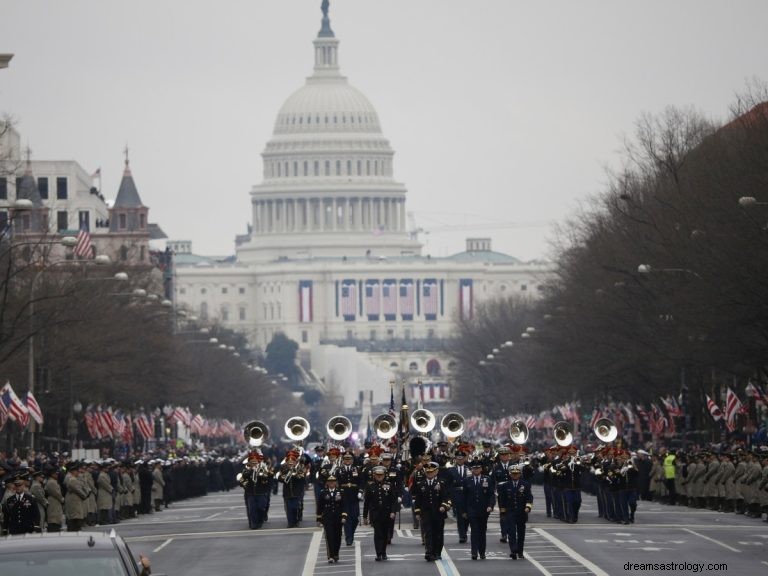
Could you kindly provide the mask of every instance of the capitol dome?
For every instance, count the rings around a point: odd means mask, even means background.
[[[301,254],[317,257],[352,257],[373,254],[386,257],[420,253],[421,245],[406,231],[405,187],[394,179],[393,163],[394,151],[382,133],[377,112],[364,94],[352,86],[339,70],[338,41],[330,27],[330,21],[325,10],[322,27],[314,42],[314,69],[304,85],[289,96],[278,113],[273,132],[262,153],[264,181],[252,188],[253,223],[249,239],[238,247],[238,259],[251,262],[292,259]]]

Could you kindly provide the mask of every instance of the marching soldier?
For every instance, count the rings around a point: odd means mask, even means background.
[[[506,530],[508,535],[511,559],[524,558],[524,545],[527,519],[532,507],[533,499],[529,482],[522,479],[520,466],[515,465],[510,470],[510,480],[500,487],[498,500],[500,513],[506,524]]]
[[[318,502],[317,515],[317,522],[323,525],[326,541],[328,564],[338,562],[343,526],[347,518],[347,514],[344,510],[343,495],[337,487],[337,478],[333,475],[328,475],[325,479],[324,487],[321,491]]]
[[[468,519],[464,491],[464,480],[472,475],[470,469],[466,464],[466,454],[462,445],[457,450],[454,459],[454,466],[446,469],[446,479],[451,489],[451,497],[456,518],[459,539],[459,543],[466,543],[467,539]]]
[[[487,524],[488,518],[494,507],[496,501],[492,482],[488,476],[482,474],[483,466],[481,460],[476,460],[471,463],[471,475],[463,480],[463,493],[465,508],[463,515],[468,521],[470,528],[471,558],[476,561],[479,553],[480,559],[485,559]]]
[[[365,505],[368,511],[370,522],[374,530],[374,542],[376,554],[376,561],[387,560],[386,550],[389,537],[390,525],[394,523],[398,503],[394,488],[386,479],[387,469],[383,466],[378,466],[372,469],[373,480],[365,487]]]
[[[497,461],[493,467],[491,476],[493,480],[494,486],[498,491],[509,479],[509,475],[511,452],[507,446],[501,446],[497,452]],[[507,543],[506,523],[500,517],[500,543]]]
[[[439,466],[436,462],[431,462],[424,466],[425,477],[417,482],[414,488],[414,512],[420,517],[425,549],[425,560],[434,561],[441,558],[444,536],[444,526],[447,513],[451,508],[450,490],[444,481],[437,478]]]
[[[263,463],[263,455],[256,451],[252,451],[248,457],[247,466],[239,476],[239,483],[244,489],[247,512],[250,529],[260,529],[265,521],[269,495],[272,485],[272,473],[268,466]]]
[[[482,450],[478,457],[478,458],[483,464],[483,474],[489,476],[493,482],[493,469],[496,455],[493,453],[491,442],[487,441],[482,441]]]
[[[288,523],[288,528],[298,527],[300,516],[300,509],[304,494],[305,486],[306,466],[298,460],[300,455],[297,450],[289,450],[286,455],[285,462],[281,465],[278,475],[279,482],[283,484],[283,497],[285,510]],[[277,485],[273,489],[273,493],[276,493]]]
[[[19,471],[10,482],[13,490],[13,495],[6,499],[2,506],[3,512],[3,528],[4,532],[12,535],[17,534],[31,533],[41,531],[40,525],[41,521],[39,509],[36,500],[26,489],[26,479],[29,477]]]
[[[381,455],[382,466],[386,469],[386,479],[394,491],[396,499],[396,512],[400,512],[404,491],[404,476],[402,466],[393,462],[393,457],[392,453],[386,452]],[[390,522],[389,527],[389,532],[387,541],[391,546],[394,533],[395,522]]]
[[[345,544],[350,547],[354,541],[355,532],[359,522],[360,514],[360,502],[364,485],[362,482],[362,475],[358,467],[354,463],[354,457],[351,451],[346,451],[342,457],[342,463],[336,472],[336,477],[342,491],[344,511],[346,514],[346,519],[344,525]]]

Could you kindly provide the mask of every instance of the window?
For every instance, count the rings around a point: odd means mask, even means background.
[[[412,371],[416,371],[418,370],[418,366],[417,362],[411,362],[409,365],[409,370]]]
[[[359,160],[357,162],[357,176],[362,175],[362,162],[363,161]]]
[[[245,294],[245,288],[243,287],[239,287],[239,294]]]
[[[239,310],[239,320],[244,321],[246,320],[246,311],[245,307],[240,307]]]
[[[369,340],[374,341],[376,340],[377,333],[376,335],[376,330],[370,330]]]
[[[303,164],[303,174],[305,177],[308,176],[308,161],[304,161]]]
[[[140,248],[140,261],[144,261],[146,257],[146,246],[142,245]]]
[[[5,231],[8,225],[9,220],[9,216],[7,211],[3,210],[1,211],[0,212],[0,231]]]
[[[427,338],[430,339],[434,338],[435,336],[435,330],[433,329],[428,329],[427,334]]]
[[[221,311],[221,317],[222,321],[226,321],[225,322],[229,320],[229,313],[228,309],[224,308],[222,308]]]
[[[125,246],[121,246],[120,249],[120,260],[125,262],[128,258],[128,248]]]
[[[127,219],[126,214],[122,213],[121,213],[118,220],[120,229],[125,229],[127,226]]]
[[[186,294],[186,288],[182,287],[183,288],[179,288],[179,293],[183,295]]]
[[[207,302],[202,302],[200,306],[200,317],[203,321],[208,319],[208,306]]]
[[[68,199],[68,185],[66,177],[57,177],[56,181],[57,193],[57,199]]]
[[[0,177],[0,200],[7,200],[8,196],[8,185],[7,178],[5,177]]]
[[[57,231],[60,232],[68,229],[68,214],[66,210],[62,211],[57,211]]]
[[[335,172],[337,176],[341,174],[341,162],[340,160],[336,160],[336,168]]]
[[[281,164],[279,161],[277,164],[277,175],[278,177],[282,176]]]
[[[527,289],[527,285],[525,284],[521,284],[520,289],[522,291],[526,291]]]
[[[305,330],[303,330],[301,336],[302,343],[307,343],[308,341],[308,332]]]
[[[222,287],[221,289],[221,293],[223,294],[227,294],[228,292],[228,288],[226,287]]]
[[[326,176],[330,175],[330,162],[331,161],[327,160],[325,162],[325,174]]]
[[[387,338],[391,340],[394,339],[394,329],[390,329],[392,328],[388,329],[387,330]]]
[[[370,160],[366,160],[366,175],[370,176],[371,174],[371,165]]]
[[[83,229],[90,230],[90,224],[89,219],[90,213],[87,211],[79,211],[78,216],[78,229],[85,228]]]
[[[314,176],[319,176],[319,161],[315,160],[313,164],[313,168]]]
[[[411,339],[411,330],[410,328],[406,328],[404,331],[404,339],[409,340]]]
[[[39,193],[42,199],[48,199],[49,195],[49,191],[48,178],[46,177],[40,177],[37,179],[38,189]]]
[[[347,172],[346,170],[347,175],[352,175],[352,164],[351,160],[348,160],[347,163]]]
[[[207,293],[207,289],[202,287],[200,291],[201,295],[205,295]]]
[[[140,213],[139,218],[139,223],[140,229],[145,229],[146,225],[146,216],[144,213]]]

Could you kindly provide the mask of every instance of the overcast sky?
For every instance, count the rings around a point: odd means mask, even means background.
[[[494,248],[526,260],[547,255],[548,222],[565,219],[583,198],[605,187],[605,166],[617,164],[622,141],[642,112],[659,113],[668,105],[691,106],[715,120],[725,120],[735,96],[754,78],[768,80],[768,3],[764,0],[521,1],[506,0],[331,0],[331,23],[340,43],[341,72],[372,101],[395,152],[395,177],[408,188],[407,208],[426,231],[427,252],[440,256],[463,250],[465,236],[492,235]],[[121,176],[124,146],[128,143],[135,182],[151,216],[172,239],[190,239],[197,254],[228,254],[234,252],[234,235],[244,232],[251,219],[249,190],[262,179],[261,155],[282,104],[313,70],[313,41],[320,27],[320,0],[0,0],[0,53],[15,53],[9,68],[0,72],[0,110],[16,117],[23,144],[32,147],[34,159],[74,159],[90,172],[102,167],[104,196],[115,197]],[[464,230],[446,231],[457,224]]]

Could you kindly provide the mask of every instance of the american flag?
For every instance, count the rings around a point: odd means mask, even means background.
[[[438,311],[438,288],[435,280],[428,279],[423,282],[422,294],[425,318],[429,319],[435,319]]]
[[[537,424],[537,422],[536,418],[532,415],[529,415],[525,417],[525,423],[529,430],[535,428]]]
[[[92,405],[89,405],[85,411],[84,418],[89,435],[94,439],[101,439],[102,435],[100,421]]]
[[[8,381],[0,390],[0,401],[4,406],[4,410],[7,414],[8,418],[18,423],[22,428],[26,426],[29,420],[29,414],[27,408],[14,392]]]
[[[125,425],[122,434],[122,438],[125,443],[132,444],[134,436],[133,431],[133,425],[131,416],[129,414],[125,414],[124,421],[125,419]]]
[[[381,303],[380,292],[380,288],[378,280],[367,280],[365,283],[365,302],[364,302],[366,313],[369,317],[378,317],[380,313]]]
[[[395,320],[397,312],[397,291],[396,280],[390,279],[389,280],[385,279],[382,284],[382,310],[386,320]]]
[[[668,414],[672,417],[679,417],[683,416],[682,411],[678,405],[675,399],[671,396],[667,396],[667,398],[660,398],[662,402],[667,410]]]
[[[722,419],[723,415],[721,410],[717,404],[706,394],[706,399],[707,407],[714,421],[718,421]]]
[[[154,434],[154,423],[151,417],[143,413],[135,418],[135,423],[138,431],[141,436],[146,440],[153,438]]]
[[[597,422],[602,416],[602,411],[598,408],[596,407],[593,412],[590,421],[589,425],[590,429],[594,429],[595,426]]]
[[[764,395],[761,390],[760,387],[752,382],[749,382],[745,389],[745,393],[753,398],[758,402],[768,404],[768,396]]]
[[[726,402],[726,425],[729,431],[734,431],[736,428],[736,417],[739,412],[741,412],[742,405],[738,398],[730,387],[727,389]]]
[[[86,224],[82,224],[76,238],[77,242],[74,248],[74,255],[79,258],[88,258],[93,255],[90,235]]]
[[[201,415],[195,415],[190,424],[190,428],[191,432],[199,435],[202,431],[205,425],[205,421]]]
[[[43,425],[43,415],[41,409],[32,392],[28,391],[26,395],[25,402],[26,407],[30,415],[38,425]]]
[[[342,282],[341,291],[341,311],[345,320],[354,320],[356,315],[356,307],[357,303],[356,296],[356,286],[354,280],[350,281],[346,281]]]
[[[415,310],[414,299],[414,285],[412,280],[401,280],[399,292],[400,306],[400,311],[403,318],[407,320],[412,319]]]

